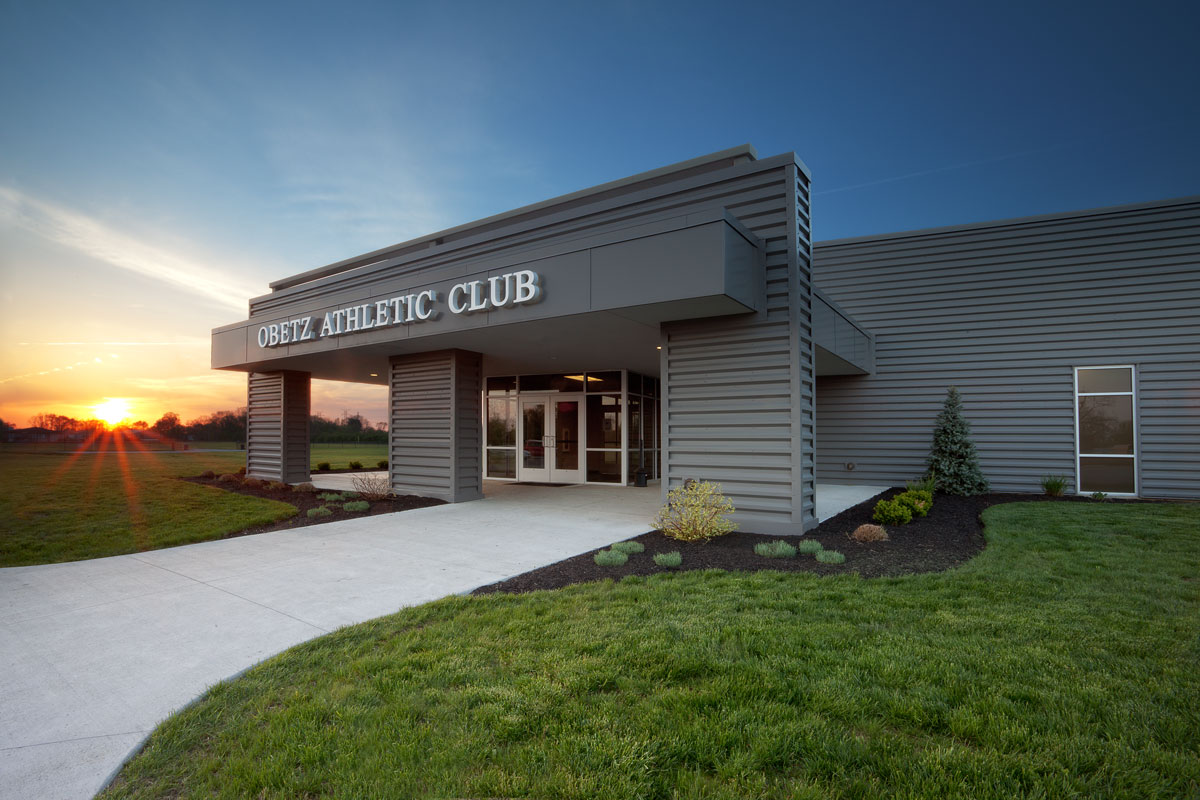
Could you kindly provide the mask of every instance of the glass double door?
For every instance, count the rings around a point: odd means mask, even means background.
[[[584,479],[582,456],[582,394],[521,395],[519,419],[520,429],[518,434],[521,450],[518,460],[517,479],[521,481],[553,483],[582,483]]]

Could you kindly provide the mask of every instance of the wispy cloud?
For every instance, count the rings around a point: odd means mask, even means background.
[[[0,219],[62,245],[112,265],[184,290],[241,313],[246,313],[248,298],[263,293],[265,288],[235,279],[185,256],[169,252],[109,227],[79,212],[42,201],[10,187],[0,187]]]

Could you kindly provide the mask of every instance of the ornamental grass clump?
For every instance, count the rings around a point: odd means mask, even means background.
[[[619,551],[629,555],[644,552],[645,548],[643,544],[639,542],[630,540],[615,543],[611,545],[611,549]]]
[[[317,492],[316,488],[312,483],[304,482],[292,486],[292,491],[296,493],[312,494]]]
[[[1062,497],[1067,484],[1066,477],[1046,475],[1041,480],[1041,485],[1045,494],[1052,497]]]
[[[888,500],[877,501],[872,517],[875,522],[881,524],[901,525],[911,522],[913,513],[909,507],[896,499]]]
[[[598,566],[612,567],[624,565],[628,560],[628,555],[618,550],[601,550],[594,555],[594,561]]]
[[[327,492],[318,494],[317,499],[326,502],[340,502],[348,498],[343,497],[343,495],[339,493]]]
[[[723,495],[719,484],[703,481],[689,480],[669,491],[666,505],[659,512],[653,521],[652,526],[667,536],[681,541],[707,541],[737,529],[737,525],[727,517],[735,511],[733,503]]]
[[[286,482],[272,480],[267,483],[266,488],[273,491],[284,491],[290,488]]]
[[[324,517],[332,515],[332,510],[325,506],[320,506],[320,507],[309,509],[306,513],[309,519]]]
[[[355,460],[348,462],[348,469],[362,469],[363,467],[362,462]]]
[[[816,560],[822,563],[838,565],[845,562],[845,556],[839,552],[830,550],[823,550],[815,555]]]
[[[377,462],[377,468],[381,470],[388,470],[388,462],[386,459],[382,459]]]
[[[215,473],[211,470],[206,470],[198,476],[202,479],[206,479],[210,480],[216,477]]]
[[[368,511],[370,507],[370,502],[363,500],[345,502],[342,507],[344,511],[351,512],[363,512]]]
[[[239,482],[242,480],[241,476],[237,474],[228,473],[221,475],[217,478],[218,482],[227,483],[232,483]]]
[[[857,542],[869,542],[888,541],[889,538],[885,528],[879,525],[869,524],[864,524],[857,527],[849,536]]]
[[[777,540],[772,542],[756,544],[754,548],[755,553],[760,556],[770,558],[794,558],[797,552],[796,547],[783,540]]]
[[[803,554],[815,554],[823,551],[823,545],[818,541],[814,539],[802,539],[796,544],[797,552]]]
[[[977,453],[971,438],[969,423],[963,414],[962,398],[956,387],[949,387],[943,409],[936,419],[928,465],[929,473],[935,476],[937,489],[947,493],[959,495],[974,495],[988,491],[988,483],[981,470]]]
[[[330,462],[319,462],[315,465],[318,471],[328,471],[332,468]]]
[[[682,557],[679,551],[671,551],[673,552],[658,553],[653,556],[653,560],[656,565],[666,568],[676,568],[680,566],[682,562]]]
[[[243,483],[246,487],[251,488],[260,489],[265,487],[267,482],[261,479],[252,477],[248,477],[244,479]]]

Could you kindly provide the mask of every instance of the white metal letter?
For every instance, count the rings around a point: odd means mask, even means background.
[[[489,285],[489,295],[492,306],[496,308],[500,308],[509,304],[512,298],[512,274],[508,273],[500,276],[493,276],[488,279]],[[499,287],[503,286],[503,294],[501,294]]]
[[[470,289],[470,305],[468,310],[472,312],[486,310],[489,306],[488,300],[482,296],[482,290],[483,286],[481,281],[476,280],[469,283]]]
[[[454,285],[448,295],[448,303],[451,313],[456,314],[462,314],[467,310],[467,306],[460,298],[466,294],[468,289],[468,283]]]
[[[520,270],[512,274],[515,280],[514,304],[531,303],[540,299],[541,290],[537,283],[538,274],[530,270]]]

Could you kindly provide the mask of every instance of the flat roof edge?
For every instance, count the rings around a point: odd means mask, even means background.
[[[1053,220],[1075,218],[1200,203],[1200,195],[1191,195],[1160,200],[1059,212],[986,221],[934,227],[819,241],[813,243],[814,248],[883,241],[995,228]]]
[[[397,251],[425,243],[433,243],[444,237],[527,214],[594,195],[712,163],[744,157],[751,161],[759,160],[757,150],[751,143],[740,145],[579,190],[411,239],[272,282],[267,285],[272,290],[288,288],[371,263]]]

